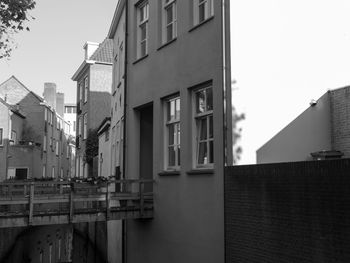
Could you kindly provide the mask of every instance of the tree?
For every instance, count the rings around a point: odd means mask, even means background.
[[[35,18],[28,14],[28,11],[34,9],[36,2],[33,0],[0,0],[0,59],[5,58],[9,58],[13,49],[16,47],[13,35],[21,31],[25,30],[29,31],[29,27],[25,26],[25,22]]]
[[[245,114],[243,113],[238,113],[234,106],[232,104],[232,130],[233,150],[233,163],[236,164],[240,159],[240,157],[243,151],[242,147],[238,144],[238,142],[242,135],[242,128],[238,126],[239,122],[245,119]],[[233,86],[237,83],[234,79],[231,83],[232,87],[232,91],[239,88],[237,88]]]

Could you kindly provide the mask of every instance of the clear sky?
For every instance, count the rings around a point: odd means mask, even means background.
[[[255,163],[255,151],[309,106],[309,100],[318,98],[329,89],[350,85],[350,0],[231,0],[231,38],[232,60],[232,77],[237,83],[233,92],[233,102],[238,111],[246,113],[246,120],[242,122],[243,137],[240,143],[243,148],[241,164]],[[83,60],[83,46],[86,41],[100,42],[106,37],[118,0],[37,0],[37,7],[31,14],[37,19],[29,24],[32,32],[23,32],[16,36],[19,48],[14,51],[10,61],[0,60],[0,82],[14,75],[37,94],[42,95],[44,82],[55,82],[58,86],[58,90],[65,93],[66,102],[75,102],[75,85],[71,78]]]

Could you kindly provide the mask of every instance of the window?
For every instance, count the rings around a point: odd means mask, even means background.
[[[66,149],[66,157],[68,160],[70,153],[70,148],[69,144],[67,144]]]
[[[72,108],[72,113],[75,114],[76,114],[76,107],[74,105]]]
[[[43,168],[42,173],[42,177],[45,178],[46,176],[46,165],[44,165]]]
[[[88,165],[85,161],[84,166],[84,178],[87,178],[88,176]]]
[[[122,41],[119,47],[119,60],[118,71],[118,75],[117,88],[119,88],[119,81],[120,83],[124,74],[123,73],[123,65],[124,67],[123,62],[123,43]]]
[[[214,15],[214,0],[194,0],[194,25],[199,24],[203,22],[209,18]]]
[[[46,122],[47,120],[47,110],[48,109],[44,108],[44,118]]]
[[[49,263],[52,263],[52,253],[53,253],[52,249],[53,247],[51,243],[49,246]]]
[[[0,128],[0,144],[2,147],[3,143],[3,128]]]
[[[59,154],[59,141],[56,141],[56,145],[55,152],[58,157]]]
[[[58,241],[58,253],[57,251],[58,255],[57,257],[59,262],[61,261],[61,238],[59,238]]]
[[[87,139],[87,113],[85,113],[83,119],[84,125],[83,123],[84,127],[83,134],[83,138],[84,140]]]
[[[46,135],[44,135],[43,142],[43,151],[46,152],[47,150],[47,139]]]
[[[88,102],[87,101],[88,93],[88,85],[89,87],[88,82],[88,77],[85,77],[85,81],[84,79],[85,85],[85,90],[84,99],[84,103]]]
[[[16,131],[12,130],[11,133],[11,140],[13,144],[17,144],[17,135]]]
[[[165,136],[166,140],[166,158],[165,163],[166,169],[178,169],[180,165],[180,97],[169,99],[166,103],[166,132]]]
[[[109,130],[110,129],[106,130],[105,135],[105,142],[109,141]]]
[[[39,262],[42,263],[43,263],[43,251],[41,250],[39,254]]]
[[[148,43],[148,29],[149,9],[149,5],[147,1],[144,2],[137,6],[138,12],[138,38],[137,36],[138,42],[138,50],[137,55],[138,53],[138,58],[141,58],[147,55]]]
[[[53,166],[52,168],[52,172],[51,177],[54,178],[55,178],[55,167]]]
[[[64,174],[63,168],[61,168],[60,175],[61,180],[62,179]]]
[[[213,101],[212,90],[211,86],[206,88],[195,91],[195,112],[194,112],[196,132],[196,166],[198,167],[212,165],[214,160],[213,143]]]
[[[73,121],[73,132],[76,132],[76,121]]]
[[[176,0],[163,0],[164,11],[163,18],[163,43],[166,43],[170,41],[176,37],[177,32],[177,15],[176,4]]]
[[[50,142],[50,146],[51,148],[53,144],[53,140],[51,136],[49,142]]]
[[[79,83],[79,101],[82,101],[83,99],[84,92],[83,85],[82,83]]]

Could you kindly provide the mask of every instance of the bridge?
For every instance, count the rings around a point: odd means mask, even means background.
[[[104,182],[95,184],[83,182],[61,182],[57,181],[25,182],[6,182],[0,183],[0,228],[33,226],[74,223],[104,221],[126,219],[153,218],[153,180],[111,180]]]

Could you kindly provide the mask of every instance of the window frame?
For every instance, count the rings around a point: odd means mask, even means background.
[[[86,97],[88,97],[88,93],[89,83],[88,84],[89,80],[89,78],[90,77],[86,76],[84,78],[84,104],[87,103],[88,98]]]
[[[194,26],[199,25],[203,23],[208,20],[214,16],[214,0],[195,0],[193,1],[194,7],[193,5],[194,11]],[[200,9],[204,4],[204,15],[202,20],[200,20]]]
[[[0,129],[0,146],[2,146],[4,145],[3,142],[4,144],[3,139],[3,130],[5,129],[1,128]]]
[[[148,35],[149,9],[149,4],[148,0],[145,0],[137,5],[136,7],[137,11],[137,22],[136,20],[137,28],[137,59],[143,58],[144,57],[148,55]],[[145,32],[145,38],[142,38],[142,32],[144,26]],[[145,14],[144,18],[142,19],[141,15],[144,11]],[[142,52],[143,50],[142,45],[145,44],[144,53]],[[143,7],[144,8],[146,9],[143,11]]]
[[[164,167],[165,171],[176,171],[180,170],[181,166],[181,120],[181,102],[180,95],[178,94],[168,98],[164,100]],[[170,148],[173,148],[175,152],[175,156],[174,165],[169,165],[169,152]],[[169,134],[171,125],[174,127],[173,133],[175,134],[173,143],[171,145],[169,139],[170,139]],[[171,108],[171,103],[174,102],[174,118],[169,118],[169,108]],[[179,107],[178,112],[178,117],[177,114],[177,107]],[[176,104],[178,100],[179,104]]]
[[[84,113],[83,118],[83,140],[86,140],[88,136],[87,135],[87,124],[88,120],[87,119],[87,113]]]
[[[215,162],[214,147],[214,120],[213,95],[213,87],[212,83],[206,85],[199,88],[193,90],[192,95],[192,100],[193,108],[192,106],[193,118],[193,131],[192,135],[193,141],[193,164],[194,168],[199,169],[206,168],[213,168]],[[197,112],[197,94],[205,90],[205,103],[203,112]],[[206,155],[207,161],[202,163],[199,162],[200,154],[200,143],[206,143]],[[211,109],[207,111],[207,90],[211,89]],[[205,138],[201,139],[200,137],[202,129],[202,124],[201,120],[206,119],[206,125]],[[210,118],[212,119],[211,123],[212,127],[210,128]],[[212,151],[213,156],[209,155]],[[210,129],[212,133],[210,137]],[[212,146],[209,145],[212,143]]]
[[[177,35],[177,1],[175,0],[162,0],[162,11],[163,15],[162,32],[162,43],[163,45],[168,43],[176,39]],[[172,21],[168,23],[168,12],[167,12],[169,8],[173,8],[172,13],[172,17],[173,17]],[[168,32],[167,30],[169,26],[172,26],[172,36],[169,40],[168,38]]]

